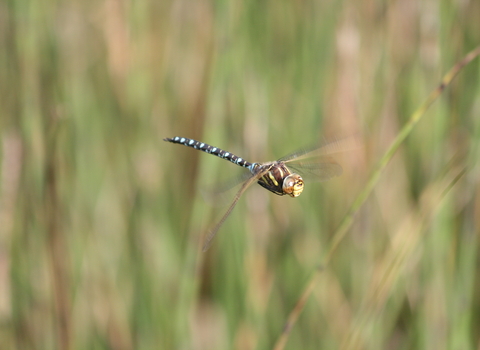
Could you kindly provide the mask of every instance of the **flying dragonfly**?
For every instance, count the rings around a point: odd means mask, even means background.
[[[224,150],[190,138],[176,136],[172,138],[165,138],[164,141],[184,145],[216,156],[225,159],[250,171],[250,175],[242,184],[224,215],[220,220],[210,231],[206,238],[203,248],[204,252],[209,249],[212,241],[220,228],[231,213],[241,196],[250,185],[256,182],[266,189],[280,196],[287,195],[291,197],[298,197],[304,189],[304,179],[300,174],[313,181],[325,181],[342,174],[342,167],[327,155],[344,151],[351,146],[352,139],[344,139],[322,142],[310,148],[299,150],[277,160],[263,163],[251,163],[244,159]]]

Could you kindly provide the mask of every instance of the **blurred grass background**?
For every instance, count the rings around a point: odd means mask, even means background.
[[[479,1],[205,1],[55,1],[7,0],[0,3],[0,126],[1,148],[0,225],[0,349],[268,349],[274,346],[291,311],[325,254],[334,231],[367,180],[372,168],[412,113],[455,62],[480,43]],[[480,205],[480,117],[479,60],[466,67],[423,118],[385,170],[375,190],[356,215],[355,222],[323,271],[285,346],[290,349],[480,349],[480,275],[479,271]],[[207,204],[200,191],[242,173],[242,169],[204,153],[162,141],[163,137],[184,136],[210,143],[252,161],[273,160],[325,136],[359,135],[363,146],[338,158],[345,171],[342,176],[323,184],[307,183],[304,194],[295,200],[274,195],[255,185],[246,192],[207,253],[201,253],[203,235],[227,207]]]

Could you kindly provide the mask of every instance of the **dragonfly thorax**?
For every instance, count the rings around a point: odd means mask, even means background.
[[[297,197],[302,193],[304,186],[304,182],[301,176],[290,171],[284,162],[278,161],[265,163],[256,163],[252,164],[251,170],[254,175],[258,177],[258,184],[270,191],[278,195],[288,195],[292,197]]]
[[[282,188],[284,193],[288,194],[292,197],[298,197],[302,192],[304,188],[304,182],[301,176],[297,174],[293,173],[284,178]]]

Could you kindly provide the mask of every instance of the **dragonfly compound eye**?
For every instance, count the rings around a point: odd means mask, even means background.
[[[291,174],[286,177],[285,178],[283,182],[283,190],[284,192],[292,197],[297,197],[302,193],[304,186],[304,182],[301,176],[297,174]]]

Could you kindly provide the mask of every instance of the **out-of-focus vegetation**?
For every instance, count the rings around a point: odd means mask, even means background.
[[[374,166],[411,115],[455,62],[480,43],[480,1],[170,1],[50,1],[8,0],[0,3],[0,349],[269,349],[275,345],[289,316],[326,254],[337,226],[368,180]],[[322,271],[284,346],[289,349],[477,349],[480,345],[480,276],[479,267],[480,211],[480,72],[478,59],[465,67],[414,129],[384,171],[372,194],[356,213],[353,224]],[[357,135],[361,139],[360,147],[337,158],[345,173],[326,183],[308,183],[299,199],[276,196],[255,185],[246,192],[207,253],[201,253],[203,236],[228,207],[228,201],[212,205],[201,193],[242,173],[242,169],[211,155],[161,141],[165,137],[184,136],[210,143],[252,161],[269,161],[314,142],[322,137]]]

